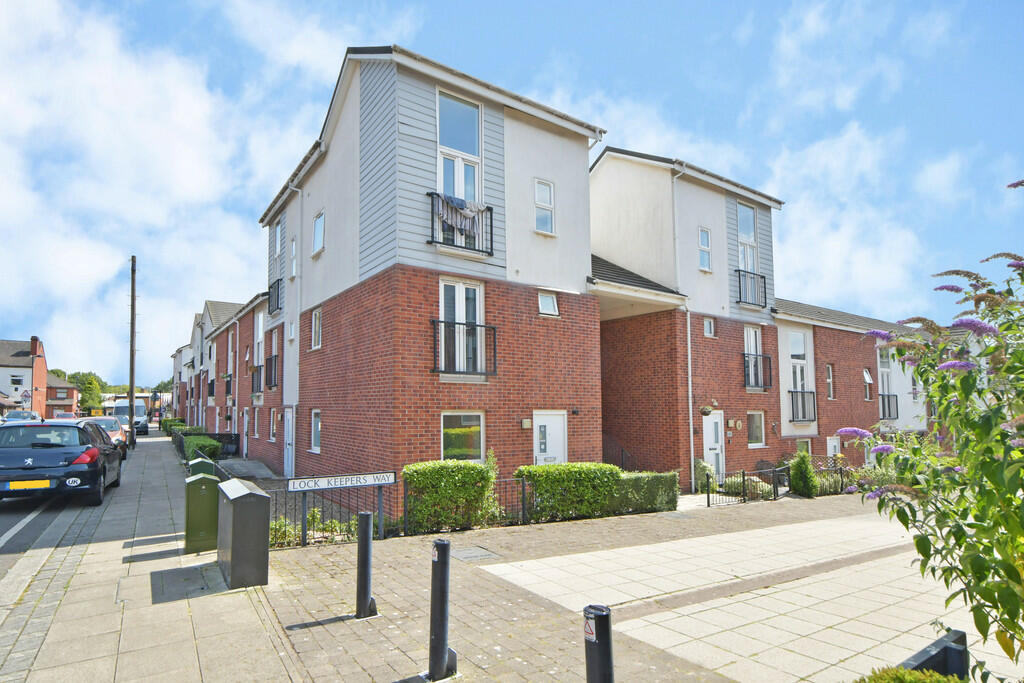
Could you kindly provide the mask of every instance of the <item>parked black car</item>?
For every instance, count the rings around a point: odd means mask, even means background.
[[[135,415],[134,421],[135,431],[136,435],[149,435],[149,425],[147,416],[143,414],[141,415]]]
[[[106,486],[119,486],[121,479],[121,451],[98,425],[86,420],[54,420],[0,424],[0,498],[51,493],[67,493],[84,494],[89,505],[98,505],[103,502]]]

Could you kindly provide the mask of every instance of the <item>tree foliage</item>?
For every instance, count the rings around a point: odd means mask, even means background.
[[[62,379],[67,379],[67,374],[64,370],[56,368],[47,370],[49,373]]]
[[[84,383],[84,388],[81,388],[81,392],[79,402],[80,407],[84,410],[89,410],[101,407],[102,401],[100,384],[95,377],[87,377]]]
[[[1016,663],[1021,659],[1024,638],[1024,391],[1024,257],[1006,252],[989,258],[1007,258],[1011,275],[1000,285],[967,270],[948,271],[938,275],[965,278],[968,285],[942,284],[936,289],[961,294],[960,303],[972,307],[946,328],[921,317],[904,322],[919,324],[918,334],[886,340],[904,367],[912,367],[934,415],[925,436],[866,435],[862,441],[898,472],[900,483],[881,486],[866,485],[866,498],[878,500],[879,512],[885,511],[913,533],[921,571],[940,579],[950,591],[946,604],[962,599],[971,611],[975,627],[984,639],[994,636],[1004,653]],[[983,680],[990,675],[981,662],[975,668]]]

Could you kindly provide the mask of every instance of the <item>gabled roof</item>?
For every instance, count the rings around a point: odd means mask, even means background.
[[[596,255],[592,254],[591,258],[592,266],[592,279],[646,289],[662,293],[679,295],[679,292],[664,286]]]
[[[765,204],[775,209],[782,209],[783,201],[765,193],[685,161],[643,153],[618,147],[606,146],[601,152],[590,168],[591,173],[607,154],[619,155],[667,166],[684,176],[689,176],[695,179],[748,198]]]
[[[76,385],[52,373],[47,372],[47,387],[70,388],[77,389]]]
[[[864,331],[876,329],[905,334],[912,334],[918,330],[891,322],[795,301],[775,298],[775,309],[779,314],[792,316],[858,330]]]
[[[230,316],[224,319],[222,323],[214,328],[206,337],[211,339],[221,332],[224,328],[250,311],[263,301],[269,299],[269,291],[263,291],[253,296],[249,301],[242,305]]]
[[[207,300],[205,305],[209,313],[212,326],[215,330],[237,313],[245,304],[239,303],[217,301]]]
[[[0,366],[9,367],[32,367],[31,348],[31,341],[4,340],[0,340]]]
[[[526,113],[548,122],[599,141],[607,131],[595,125],[583,121],[543,104],[497,86],[435,61],[397,45],[352,47],[346,50],[320,135],[312,144],[282,187],[259,219],[259,223],[263,225],[277,214],[289,189],[300,181],[326,149],[326,133],[336,106],[340,106],[339,95],[350,62],[373,60],[390,60],[402,66],[443,82],[450,83],[472,94],[476,94],[500,104]]]

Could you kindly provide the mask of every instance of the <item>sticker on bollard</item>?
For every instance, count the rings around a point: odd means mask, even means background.
[[[584,617],[584,635],[586,640],[592,642],[597,642],[594,624],[594,620],[591,615],[585,614]]]

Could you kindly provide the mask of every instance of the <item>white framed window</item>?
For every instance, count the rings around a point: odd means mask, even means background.
[[[441,279],[440,283],[439,338],[439,368],[442,372],[457,373],[483,373],[486,367],[486,329],[480,327],[484,319],[483,284],[456,280]]]
[[[281,254],[284,248],[285,234],[285,217],[281,216],[276,224],[273,237],[274,237],[273,252],[275,256]]]
[[[233,373],[234,363],[234,342],[233,329],[228,334],[227,344],[228,344],[226,357],[227,363],[227,373]]]
[[[314,453],[320,453],[321,437],[321,410],[311,410],[311,436],[310,451]]]
[[[796,453],[806,453],[810,456],[812,454],[811,447],[811,439],[796,439]]]
[[[834,379],[834,369],[832,364],[826,364],[825,368],[827,397],[830,401],[835,399]]]
[[[698,227],[698,260],[699,268],[704,271],[711,272],[711,233],[709,229],[702,227]]]
[[[278,355],[278,331],[275,327],[271,334],[271,355]]]
[[[322,308],[317,308],[312,311],[311,318],[311,349],[315,350],[321,348],[322,336]]]
[[[24,379],[22,375],[10,375],[10,383],[12,387],[23,386]]]
[[[293,340],[295,337],[295,322],[288,322],[288,340]]]
[[[481,158],[480,105],[439,90],[437,98],[438,132],[438,163],[439,193],[474,202],[478,201],[479,191]]]
[[[806,391],[806,363],[807,357],[805,345],[805,335],[801,332],[790,332],[791,380],[791,389],[794,391]]]
[[[737,220],[739,251],[739,269],[754,273],[758,273],[756,218],[756,208],[741,203],[737,203]]]
[[[253,437],[259,439],[259,421],[260,407],[254,407],[253,412],[252,428],[253,430]]]
[[[455,460],[484,461],[484,412],[460,411],[458,412],[442,412],[441,417],[441,460]]]
[[[703,319],[704,337],[715,337],[715,319],[710,317],[705,317]]]
[[[315,256],[324,249],[324,244],[325,216],[323,210],[313,219],[312,250],[311,254]]]
[[[57,389],[56,392],[56,398],[59,399],[66,399],[68,395],[68,393],[67,389]]]
[[[747,412],[747,426],[748,448],[757,448],[765,446],[764,425],[764,413],[759,411]]]
[[[920,389],[918,380],[915,374],[911,371],[911,389],[912,399],[916,402],[919,398]]]
[[[879,394],[892,394],[891,383],[891,373],[890,352],[886,349],[878,349],[878,355],[879,377]]]
[[[762,347],[762,331],[760,326],[746,325],[744,329],[744,383],[747,388],[763,389],[770,385],[766,376],[766,365],[761,353]]]
[[[557,295],[555,293],[547,292],[539,292],[538,296],[539,304],[539,312],[541,315],[552,316],[558,316],[559,314],[557,299]]]
[[[277,428],[276,426],[277,420],[276,421],[277,411],[275,408],[271,408],[270,413],[270,420],[268,440],[271,441],[275,441]]]
[[[296,241],[293,237],[290,244],[290,278],[295,278],[297,274],[297,248]]]
[[[863,371],[865,398],[866,402],[871,400],[871,384],[874,383],[869,369],[865,368]]]
[[[551,235],[555,234],[554,217],[554,187],[552,182],[539,179],[535,179],[535,231]]]

